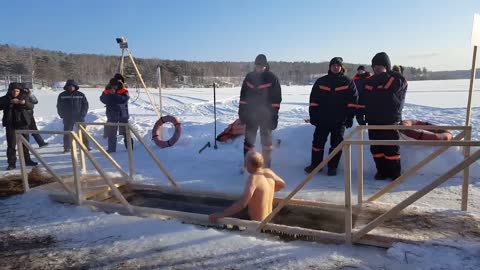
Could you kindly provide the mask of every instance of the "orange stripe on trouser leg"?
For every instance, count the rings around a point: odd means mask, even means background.
[[[385,154],[383,153],[376,153],[378,154],[373,154],[373,157],[376,158],[385,158]]]
[[[385,156],[385,159],[390,160],[400,160],[401,156],[399,155],[395,155],[393,156]]]
[[[320,148],[312,147],[312,151],[317,152],[319,152],[323,150],[324,149]]]

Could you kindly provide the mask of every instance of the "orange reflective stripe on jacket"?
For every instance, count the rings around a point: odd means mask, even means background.
[[[128,92],[129,91],[125,88],[121,88],[123,89],[117,90],[115,94],[123,94]],[[109,89],[105,89],[103,92],[103,94],[111,94],[110,90]]]
[[[336,87],[335,90],[336,91],[343,91],[349,89],[349,85],[345,85],[345,86]]]
[[[369,85],[365,85],[364,88],[364,89],[369,91],[373,90],[373,86]]]
[[[396,155],[392,156],[385,156],[385,159],[390,160],[400,160],[401,158],[401,156],[399,155]]]
[[[251,89],[255,88],[253,84],[247,81],[246,82],[247,87],[251,88]]]
[[[346,106],[349,108],[357,108],[355,109],[365,108],[365,105],[355,104],[351,103]]]
[[[268,88],[272,86],[272,83],[266,83],[268,84],[263,84],[258,86],[258,89],[263,89]]]
[[[243,104],[248,104],[248,102],[246,101],[240,100],[240,102],[238,103]]]
[[[312,151],[317,152],[324,150],[321,148],[312,147]]]
[[[312,102],[311,104],[310,102],[310,106],[313,107],[317,107],[320,105],[317,103]]]
[[[356,76],[352,77],[352,80],[356,81],[354,80],[360,80],[360,77],[358,75],[354,75]]]
[[[275,103],[271,104],[272,107],[275,108],[280,108],[280,103]]]
[[[378,154],[373,154],[373,157],[376,158],[385,158],[385,154],[383,153],[376,153]]]
[[[320,84],[319,89],[326,91],[330,91],[331,90],[330,87],[322,85],[321,86]]]
[[[385,89],[389,89],[393,82],[395,78],[393,77],[391,77],[385,85],[384,89],[385,87]]]

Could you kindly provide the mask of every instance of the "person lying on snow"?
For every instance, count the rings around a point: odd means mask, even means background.
[[[269,215],[272,211],[274,193],[284,188],[286,183],[270,169],[263,169],[264,162],[263,157],[259,152],[251,151],[247,153],[245,162],[250,175],[247,181],[242,197],[229,207],[222,212],[209,215],[210,222],[215,223],[220,218],[232,216],[238,213],[243,209],[248,206],[248,215],[251,220],[261,221]]]

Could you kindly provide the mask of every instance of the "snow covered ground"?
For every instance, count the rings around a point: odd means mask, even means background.
[[[369,247],[318,244],[299,241],[285,242],[270,236],[217,230],[182,224],[176,221],[161,221],[94,212],[84,207],[57,204],[50,201],[44,193],[37,191],[0,201],[0,240],[4,234],[13,237],[54,237],[55,244],[35,249],[15,259],[0,246],[0,268],[41,268],[90,267],[124,269],[136,268],[209,269],[474,269],[480,268],[480,246],[442,246],[431,243],[420,246],[398,244],[387,250]],[[136,101],[130,104],[131,122],[183,188],[240,193],[246,177],[238,174],[242,157],[243,140],[239,138],[231,142],[219,145],[217,150],[210,148],[198,155],[198,150],[209,141],[213,144],[213,90],[197,89],[164,89],[163,112],[181,118],[183,131],[181,139],[174,147],[159,150],[151,140],[151,129],[157,119],[144,94],[137,97],[136,89],[130,89],[131,95]],[[313,127],[303,122],[308,116],[308,99],[311,86],[284,86],[279,128],[273,134],[283,142],[273,153],[273,169],[287,181],[287,187],[279,196],[286,195],[305,177],[303,167],[309,162]],[[404,119],[417,119],[445,125],[462,125],[465,120],[465,108],[469,80],[436,81],[410,82],[404,113]],[[381,199],[385,202],[399,202],[443,173],[462,158],[461,148],[452,148],[440,158],[424,168],[416,175]],[[343,203],[343,168],[337,177],[328,177],[324,174],[315,177],[297,196],[299,198]],[[420,207],[440,209],[460,209],[461,177],[457,176],[415,204]],[[35,90],[39,103],[35,109],[37,124],[43,130],[62,130],[62,124],[56,113],[55,103],[58,92],[50,90]],[[236,118],[239,88],[217,88],[217,104],[218,134]],[[143,149],[135,146],[136,181],[154,184],[169,184]],[[51,146],[39,150],[57,171],[70,175],[69,155],[62,153],[61,136],[44,136]],[[480,215],[480,163],[471,167],[471,176],[469,210],[476,215]],[[91,103],[87,122],[102,122],[106,120],[103,105],[99,101],[100,89],[82,89]],[[389,182],[373,180],[374,166],[367,147],[364,152],[365,194],[369,196]],[[401,151],[404,170],[413,165],[435,149],[428,147],[403,147]],[[472,121],[474,128],[473,139],[480,140],[480,100],[474,95]],[[0,129],[0,169],[6,167],[6,142],[4,129]],[[126,151],[120,145],[114,156],[122,166],[127,167]],[[97,140],[106,144],[100,127],[88,128]],[[97,150],[92,152],[108,168],[112,168]],[[19,172],[2,172],[0,176]],[[158,97],[156,90],[152,90],[157,101]],[[93,166],[89,166],[89,171],[94,172]],[[170,127],[167,134],[174,132]]]

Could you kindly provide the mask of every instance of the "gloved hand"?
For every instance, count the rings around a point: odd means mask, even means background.
[[[271,126],[271,130],[275,130],[277,128],[278,124],[278,116],[279,118],[278,113],[279,109],[277,108],[272,108]]]
[[[347,118],[345,122],[346,129],[347,128],[351,128],[353,125],[353,118]]]
[[[357,115],[356,118],[358,124],[361,125],[366,125],[366,123],[364,115]]]

